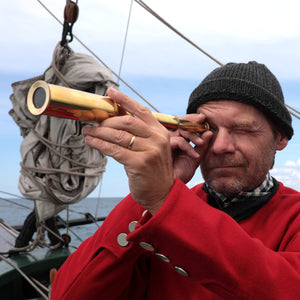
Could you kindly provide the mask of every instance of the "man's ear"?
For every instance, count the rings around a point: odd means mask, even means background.
[[[286,147],[288,143],[288,139],[285,133],[284,133],[280,131],[279,131],[276,138],[276,150],[282,150]]]

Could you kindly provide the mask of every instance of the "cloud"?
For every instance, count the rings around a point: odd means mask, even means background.
[[[284,2],[277,0],[254,0],[246,2],[238,0],[197,1],[193,0],[180,1],[176,0],[146,0],[144,1],[168,22],[202,48],[223,63],[231,61],[244,61],[255,60],[265,63],[279,79],[292,79],[295,86],[299,87],[300,73],[300,29],[298,16],[300,5],[299,0],[288,0]],[[151,91],[159,91],[163,87],[169,90],[150,101],[158,108],[172,106],[166,101],[184,98],[176,90],[186,90],[188,94],[193,86],[217,65],[174,33],[145,11],[134,1],[133,6],[122,72],[122,76],[126,81],[135,77],[135,82],[129,81],[136,89],[136,78],[143,79],[145,76],[159,78],[159,84],[151,86]],[[36,0],[28,1],[10,0],[1,2],[0,25],[2,29],[0,55],[1,100],[0,109],[1,122],[0,135],[7,140],[18,139],[12,147],[18,150],[20,131],[7,113],[11,106],[9,96],[12,91],[9,83],[41,74],[50,64],[54,48],[61,38],[62,28]],[[130,4],[130,0],[87,0],[78,2],[80,11],[78,19],[73,27],[73,33],[77,36],[112,69],[118,72]],[[283,160],[290,159],[284,165],[273,170],[273,174],[285,183],[299,190],[299,162],[295,157],[300,145],[294,142],[299,140],[299,134],[291,143],[289,153]],[[61,0],[41,0],[61,21],[63,18],[63,10],[66,2]],[[299,88],[287,86],[288,103],[299,108]],[[14,166],[19,169],[19,159],[12,155],[2,155],[10,169]],[[89,53],[75,40],[70,45],[75,52]],[[138,89],[147,99],[148,82],[143,82]],[[198,172],[189,184],[191,186],[203,180]],[[180,81],[176,86],[169,86],[167,81],[171,78],[172,83],[179,77]],[[6,178],[2,180],[2,185],[14,181],[3,172]],[[183,78],[192,81],[188,88],[182,86]],[[184,111],[184,109],[176,102],[176,111]],[[300,126],[297,119],[294,126]],[[18,173],[13,169],[12,176]]]
[[[300,159],[298,159],[294,161],[289,160],[282,166],[277,167],[272,170],[271,171],[271,175],[275,177],[277,180],[281,181],[285,185],[292,188],[297,190],[300,191]]]
[[[300,38],[300,28],[298,24],[298,14],[300,3],[296,0],[287,0],[283,3],[277,0],[254,0],[246,3],[239,0],[194,1],[149,0],[145,2],[168,22],[202,48],[222,62],[256,60],[263,61],[277,74],[285,78],[300,77],[300,68],[295,68],[295,62],[300,61]],[[170,76],[199,77],[199,72],[207,73],[217,65],[180,38],[148,13],[134,1],[128,35],[125,62],[128,71],[132,74],[149,74],[157,76]],[[0,13],[0,24],[5,30],[2,40],[3,46],[0,51],[0,57],[4,58],[0,65],[0,71],[40,70],[41,66],[48,67],[54,47],[61,37],[62,28],[37,1],[23,2],[12,0],[5,3]],[[87,0],[79,3],[79,17],[73,27],[73,32],[97,54],[116,70],[120,61],[129,9],[130,1],[118,0],[109,1],[99,0]],[[65,3],[60,0],[43,0],[44,4],[61,20]],[[83,48],[75,41],[71,45],[78,52]]]
[[[300,167],[300,159],[296,160],[298,161],[292,161],[288,160],[285,164],[286,167]]]

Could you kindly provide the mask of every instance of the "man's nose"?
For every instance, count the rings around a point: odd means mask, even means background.
[[[235,150],[235,142],[231,134],[225,129],[219,129],[216,133],[215,131],[215,136],[213,139],[212,143],[211,150],[216,154],[233,153]]]

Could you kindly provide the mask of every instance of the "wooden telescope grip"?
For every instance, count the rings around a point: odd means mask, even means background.
[[[109,97],[103,96],[55,85],[50,84],[40,80],[33,83],[28,92],[27,99],[27,106],[30,112],[34,115],[39,115],[43,114],[60,117],[79,120],[89,122],[99,123],[110,117],[130,114]],[[160,113],[152,112],[153,116],[164,126],[168,129],[173,130],[180,129],[192,132],[203,132],[209,130],[209,123],[196,123],[181,119],[176,116],[169,115]]]

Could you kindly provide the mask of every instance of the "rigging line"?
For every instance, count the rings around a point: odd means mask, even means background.
[[[197,45],[184,35],[171,25],[167,22],[160,16],[154,11],[146,4],[141,0],[135,0],[135,2],[136,2],[151,14],[168,27],[185,40],[200,51],[214,61],[221,66],[223,66],[223,64],[219,61],[204,50]]]
[[[124,84],[130,89],[139,97],[146,103],[151,107],[157,112],[159,112],[160,111],[147,100],[138,92],[131,86],[125,81],[120,77],[99,58],[95,53],[82,42],[80,41],[82,40],[78,39],[76,35],[73,35],[76,40],[88,51],[100,62],[108,69]]]
[[[124,84],[130,89],[139,97],[146,103],[151,107],[157,112],[159,112],[160,111],[147,100],[137,91],[124,80],[115,72],[110,68],[109,68],[107,64],[102,60],[88,47],[74,34],[73,33],[73,37],[91,54],[104,66],[108,69]],[[44,9],[58,22],[62,25],[64,24],[43,4],[41,0],[37,0]]]
[[[204,54],[221,66],[223,66],[224,65],[212,56],[186,37],[176,29],[168,23],[161,17],[156,13],[141,0],[134,0],[155,17],[172,30]],[[101,63],[108,69],[124,84],[146,103],[151,107],[157,112],[159,112],[159,110],[155,107],[147,100],[137,91],[125,81],[115,72],[102,60],[88,47],[75,35],[72,36],[89,52]],[[58,22],[62,25],[63,25],[63,23],[39,0],[37,0],[44,9]],[[291,112],[292,115],[299,119],[300,118],[296,114]],[[294,108],[290,107],[292,109],[298,113]],[[288,106],[287,104],[284,105]]]
[[[49,300],[49,299],[40,289],[23,271],[15,264],[11,261],[1,254],[0,253],[0,258],[4,261],[11,266],[22,275],[25,280],[27,280],[30,285],[41,295],[44,299]]]
[[[99,207],[100,207],[101,194],[103,182],[103,175],[102,173],[102,178],[101,178],[99,186],[98,193],[97,201],[95,211],[95,219],[97,219]]]
[[[29,278],[42,289],[44,289],[44,291],[48,293],[50,292],[49,288],[48,288],[45,286],[35,278],[31,276]]]
[[[119,77],[121,76],[121,72],[123,63],[123,60],[125,52],[126,45],[128,33],[129,27],[131,16],[132,8],[133,4],[133,0],[131,0],[129,13],[127,23],[125,35],[123,45],[121,60],[119,70],[118,84],[119,82]]]
[[[28,200],[24,197],[20,196],[16,194],[11,193],[0,190],[0,193],[6,194],[11,196],[15,196],[13,197],[18,198],[22,200]]]
[[[168,27],[185,40],[204,54],[221,66],[225,65],[223,64],[215,58],[201,48],[189,39],[175,28],[171,25],[154,11],[144,2],[141,0],[134,0],[147,11]],[[292,110],[297,113],[294,113],[290,111],[291,114],[297,118],[300,119],[300,112],[290,106],[286,104],[285,105]]]
[[[69,205],[67,205],[67,210],[66,208],[67,215],[67,219],[66,223],[67,225],[66,230],[67,228],[67,234],[69,234],[69,218],[70,216]]]
[[[0,197],[0,200],[2,200],[15,205],[18,206],[22,207],[23,208],[29,209],[31,210],[32,208],[18,203],[12,200],[11,200],[4,198]]]
[[[297,118],[300,118],[300,111],[299,111],[292,107],[287,104],[286,105],[287,107],[292,110],[297,114],[298,114]],[[291,110],[290,112],[292,113]],[[295,115],[294,113],[293,115]]]
[[[300,116],[290,110],[289,109],[290,114],[299,119],[300,121]]]
[[[6,223],[0,222],[0,227],[4,229],[4,230],[15,238],[17,238],[19,233],[18,231],[17,231],[13,228],[8,226]]]
[[[60,222],[65,226],[67,230],[67,234],[69,234],[70,231],[80,242],[83,242],[83,240],[75,231],[71,229],[68,222],[70,221],[68,220],[66,221],[59,216],[58,217]],[[71,246],[70,244],[69,246]]]

